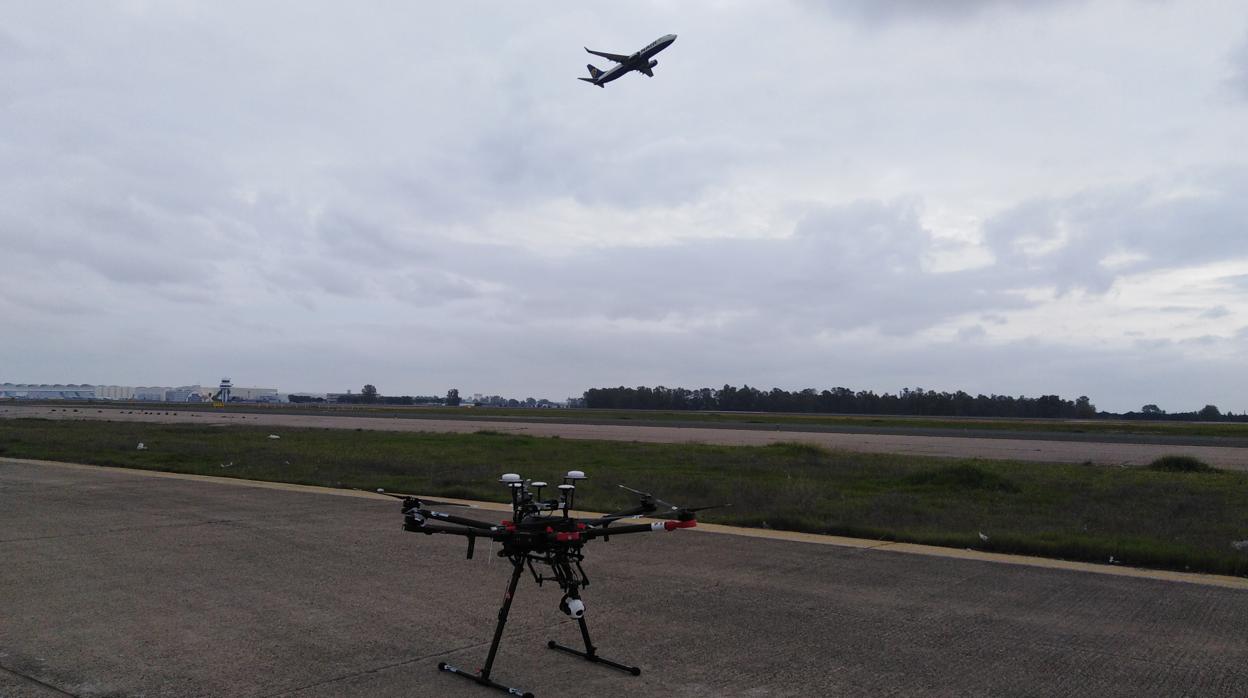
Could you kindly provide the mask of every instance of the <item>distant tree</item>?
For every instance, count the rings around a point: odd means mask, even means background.
[[[378,396],[378,392],[375,386],[371,384],[367,384],[361,389],[360,401],[364,403],[373,403],[377,401]]]
[[[1219,409],[1214,405],[1207,405],[1199,411],[1198,415],[1201,419],[1208,420],[1214,420],[1218,419],[1222,416]]]
[[[453,388],[447,391],[446,402],[446,406],[459,406],[461,403],[461,399],[459,395],[459,391]]]
[[[1095,407],[1087,396],[1080,396],[1075,402],[1074,412],[1076,418],[1085,419],[1095,417],[1097,412]]]
[[[1164,414],[1164,411],[1159,408],[1156,404],[1147,404],[1141,407],[1140,412],[1145,415],[1156,416]]]

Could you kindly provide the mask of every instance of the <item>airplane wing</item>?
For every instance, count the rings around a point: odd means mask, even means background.
[[[602,52],[591,50],[586,47],[585,49],[588,53],[602,57],[613,61],[617,63],[622,63],[630,59],[631,56]]]

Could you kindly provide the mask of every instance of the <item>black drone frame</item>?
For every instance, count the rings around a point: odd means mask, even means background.
[[[640,668],[601,657],[591,640],[584,616],[585,608],[579,591],[590,584],[581,563],[584,558],[582,548],[588,541],[598,538],[608,541],[610,536],[657,531],[669,531],[697,526],[696,512],[713,507],[683,508],[663,501],[647,493],[620,486],[640,497],[639,505],[595,518],[576,518],[571,515],[577,481],[587,479],[583,471],[573,470],[566,474],[557,499],[541,500],[541,494],[546,482],[530,482],[513,473],[504,474],[499,480],[511,490],[512,519],[495,524],[433,510],[427,506],[448,503],[390,494],[403,500],[404,530],[427,534],[448,534],[468,537],[467,558],[472,560],[477,538],[485,538],[503,545],[497,556],[509,558],[513,569],[485,664],[475,673],[441,662],[438,669],[511,694],[532,698],[533,694],[499,683],[492,679],[492,670],[518,583],[526,567],[540,587],[546,581],[555,581],[564,593],[559,606],[562,612],[577,620],[584,643],[584,651],[549,640],[547,647],[639,676]],[[620,520],[641,517],[668,519],[652,523],[617,524]]]

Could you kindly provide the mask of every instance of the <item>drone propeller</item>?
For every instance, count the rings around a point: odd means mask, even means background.
[[[732,506],[731,504],[717,504],[695,507],[682,507],[675,511],[644,515],[650,518],[668,519],[669,518],[679,518],[682,520],[693,518],[696,513],[701,511],[720,508],[724,508]]]
[[[428,499],[411,495],[406,495],[387,492],[384,489],[378,488],[375,493],[401,500],[416,499],[422,505],[427,505],[475,508],[474,505],[468,504],[450,502]]]
[[[641,514],[648,518],[680,518],[684,520],[690,518],[697,512],[706,510],[731,506],[731,504],[720,504],[695,507],[682,507],[658,498],[651,494],[622,485],[617,485],[621,488],[636,494],[642,498],[643,504],[650,504],[656,507],[654,512]]]
[[[619,487],[635,494],[641,497],[643,504],[655,505],[655,512],[644,514],[647,516],[652,516],[661,512],[663,513],[680,511],[681,507],[656,497],[650,493],[645,492],[619,484]]]

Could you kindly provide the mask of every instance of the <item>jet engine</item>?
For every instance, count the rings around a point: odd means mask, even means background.
[[[651,59],[649,62],[649,67],[652,68],[657,67],[658,63],[657,59]]]

